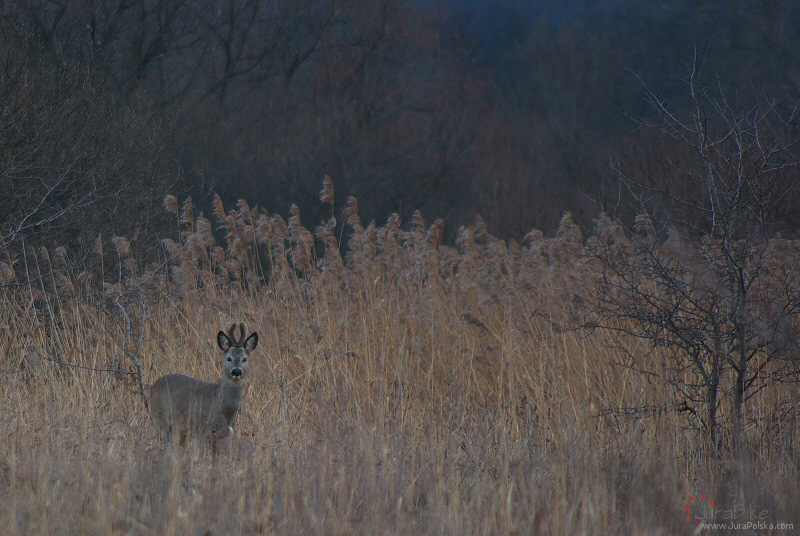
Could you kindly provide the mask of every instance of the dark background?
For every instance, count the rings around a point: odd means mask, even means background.
[[[609,160],[669,162],[671,148],[657,135],[639,128],[631,117],[647,117],[646,86],[678,115],[691,113],[686,80],[697,58],[705,81],[717,81],[727,99],[745,109],[761,100],[790,111],[800,98],[800,4],[794,0],[534,1],[471,1],[135,0],[3,1],[0,22],[0,245],[45,237],[66,244],[88,244],[98,234],[122,234],[141,241],[171,222],[161,206],[164,194],[192,195],[200,208],[210,213],[210,193],[218,192],[228,208],[239,198],[284,216],[296,202],[308,227],[331,215],[318,199],[323,177],[329,174],[336,188],[336,215],[350,194],[358,198],[362,220],[383,223],[392,211],[406,220],[418,208],[427,220],[445,218],[445,240],[480,213],[495,236],[519,239],[534,227],[552,235],[563,213],[569,210],[582,227],[589,229],[600,208],[614,202],[616,177]],[[797,221],[784,221],[787,231],[797,230]]]

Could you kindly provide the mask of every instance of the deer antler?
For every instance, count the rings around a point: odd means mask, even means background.
[[[232,347],[242,347],[246,339],[247,332],[247,328],[246,324],[242,323],[234,323],[229,326],[226,332],[229,340]],[[240,332],[240,336],[237,338],[236,333],[237,327]]]
[[[230,342],[231,347],[232,346],[238,346],[237,343],[236,339],[235,334],[236,323],[232,323],[234,324],[230,325],[226,333]]]
[[[243,346],[246,339],[247,332],[247,328],[245,324],[240,322],[239,326],[241,333],[241,335],[237,343],[237,346],[241,347]]]

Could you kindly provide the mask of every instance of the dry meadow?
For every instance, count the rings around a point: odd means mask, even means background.
[[[441,246],[442,223],[425,224],[418,215],[403,224],[394,215],[383,225],[361,223],[352,198],[338,219],[306,228],[294,207],[288,221],[240,203],[227,211],[218,198],[208,219],[188,201],[167,198],[165,205],[175,216],[175,232],[163,240],[162,259],[145,265],[125,238],[96,243],[83,271],[72,270],[69,250],[30,251],[0,272],[0,463],[0,528],[8,534],[366,534],[598,534],[695,534],[699,529],[686,517],[691,495],[714,498],[719,517],[732,512],[734,522],[765,522],[749,532],[735,527],[708,533],[789,534],[800,525],[800,446],[796,422],[798,385],[777,382],[747,403],[746,446],[738,453],[709,448],[691,417],[672,408],[669,385],[623,365],[622,347],[657,360],[660,355],[606,330],[579,328],[589,324],[585,296],[593,277],[581,234],[567,215],[553,239],[532,231],[521,245],[493,238],[480,220],[461,230],[455,247]],[[237,427],[216,459],[195,442],[183,449],[158,445],[141,391],[165,373],[178,372],[213,382],[220,377],[216,332],[237,320],[260,334]]]

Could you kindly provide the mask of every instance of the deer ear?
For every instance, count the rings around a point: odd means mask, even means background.
[[[244,343],[244,348],[247,353],[251,352],[256,348],[258,341],[258,335],[255,331],[254,333],[250,335]]]
[[[228,336],[224,332],[220,331],[217,336],[217,340],[219,348],[226,353],[231,346],[231,342]]]

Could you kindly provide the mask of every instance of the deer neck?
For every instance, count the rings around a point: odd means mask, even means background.
[[[223,377],[219,384],[214,403],[214,408],[222,414],[229,422],[238,410],[242,395],[244,384],[243,380],[235,382]]]

